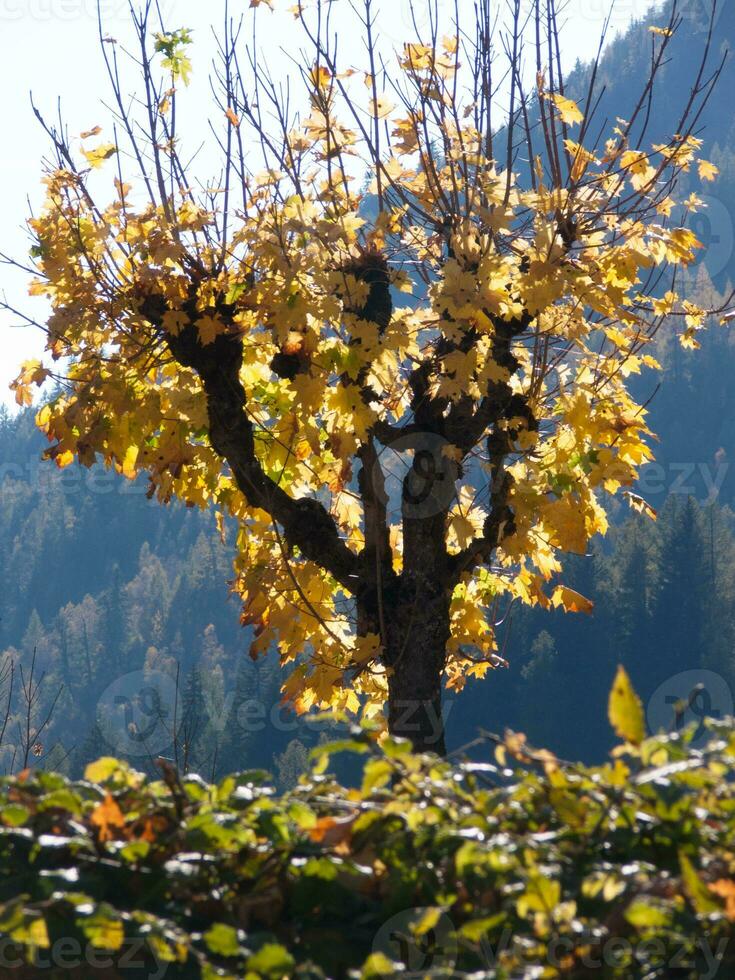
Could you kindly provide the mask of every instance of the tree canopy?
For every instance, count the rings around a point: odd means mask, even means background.
[[[177,101],[191,70],[189,33],[153,24],[150,4],[137,16],[139,103],[128,102],[116,41],[100,36],[116,104],[103,137],[98,125],[70,140],[63,128],[45,124],[53,145],[42,212],[32,219],[34,292],[49,299],[48,360],[24,365],[16,387],[19,402],[30,402],[32,386],[53,377],[60,389],[37,415],[58,466],[102,460],[130,479],[147,472],[151,496],[212,508],[238,524],[235,589],[243,600],[243,622],[256,625],[253,658],[277,644],[282,663],[295,663],[283,692],[300,710],[326,706],[374,716],[387,699],[390,730],[441,751],[441,686],[456,688],[503,663],[501,622],[512,601],[584,612],[591,603],[560,580],[563,553],[584,553],[592,536],[606,531],[605,498],[622,491],[636,510],[650,510],[630,489],[651,453],[645,406],[628,391],[629,376],[658,367],[649,345],[662,327],[693,348],[707,312],[677,292],[677,272],[694,261],[699,242],[686,221],[703,205],[696,192],[677,200],[677,179],[689,170],[710,181],[718,169],[702,157],[696,122],[721,70],[710,63],[711,29],[677,127],[667,141],[647,144],[651,92],[681,19],[675,2],[665,25],[652,30],[651,70],[637,101],[612,125],[596,117],[596,65],[591,66],[586,98],[574,103],[565,91],[555,3],[536,0],[527,16],[513,0],[509,24],[497,26],[487,1],[465,22],[428,5],[428,26],[391,56],[381,50],[372,0],[366,0],[356,22],[366,42],[363,63],[339,58],[329,3],[294,8],[308,51],[286,87],[273,79],[236,22],[226,22],[214,75],[222,172],[198,188],[177,130]]]

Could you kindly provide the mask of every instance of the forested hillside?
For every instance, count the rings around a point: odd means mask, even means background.
[[[161,693],[170,717],[162,723],[165,733],[172,729],[174,702],[178,701],[178,753],[190,742],[188,762],[209,775],[242,766],[269,766],[290,781],[319,734],[280,705],[278,663],[275,655],[253,662],[248,655],[253,629],[240,627],[237,599],[228,596],[231,555],[209,516],[174,505],[164,510],[145,498],[144,488],[98,472],[63,471],[38,463],[43,444],[27,414],[0,422],[0,454],[3,476],[0,492],[1,644],[5,656],[28,668],[35,648],[38,674],[45,670],[37,712],[39,719],[63,687],[42,743],[41,761],[78,773],[85,763],[105,752],[133,750],[136,764],[145,767],[147,750],[117,735],[106,742],[98,726],[98,703],[103,714],[114,697],[135,698],[145,686],[143,670],[172,677]],[[624,662],[645,701],[670,676],[699,666],[717,672],[733,687],[735,636],[735,523],[729,507],[673,493],[656,521],[623,515],[606,548],[574,561],[573,585],[596,602],[592,615],[512,610],[505,628],[507,669],[498,669],[486,684],[468,685],[459,702],[449,691],[446,710],[451,747],[470,741],[479,726],[499,731],[508,726],[566,756],[600,758],[608,745],[599,721],[617,662]],[[2,745],[5,770],[20,750],[23,716],[20,675],[16,674],[13,707]],[[172,741],[157,730],[151,749],[173,757]],[[137,720],[152,721],[150,705],[137,706]],[[712,710],[728,710],[718,686]]]
[[[299,733],[292,715],[278,715],[278,667],[275,659],[255,663],[247,656],[250,633],[239,626],[239,604],[228,597],[227,582],[231,575],[231,554],[221,540],[211,516],[182,507],[161,508],[146,499],[144,483],[131,484],[99,469],[62,471],[41,462],[44,441],[33,425],[33,413],[27,412],[14,419],[0,415],[0,581],[1,599],[0,642],[6,669],[0,669],[0,731],[10,689],[9,661],[16,663],[10,711],[1,746],[3,770],[21,763],[25,707],[20,665],[28,682],[34,649],[36,681],[43,675],[33,717],[37,727],[58,694],[52,719],[39,741],[37,761],[77,772],[88,761],[114,749],[135,757],[144,768],[150,752],[172,753],[174,740],[165,736],[177,730],[176,751],[187,752],[189,764],[209,773],[246,764],[274,764],[274,757]],[[106,742],[97,724],[117,697],[134,701],[146,687],[141,670],[172,678],[158,693],[164,715],[150,744],[143,741],[138,748],[121,733],[130,719],[122,716]],[[258,699],[273,713],[238,724],[238,707]],[[154,722],[158,704],[130,704],[137,722]]]
[[[671,335],[660,334],[658,355],[666,370],[664,383],[658,388],[659,377],[650,374],[635,385],[638,396],[652,399],[649,406],[651,426],[659,437],[655,449],[657,463],[643,492],[656,506],[670,492],[687,488],[702,501],[719,488],[720,498],[730,502],[735,494],[735,476],[729,464],[735,449],[735,414],[732,409],[731,380],[735,363],[735,334],[714,319],[700,351],[682,351]],[[716,308],[720,298],[730,296],[735,280],[735,118],[730,99],[735,81],[735,65],[729,53],[719,84],[697,121],[697,136],[704,141],[706,155],[720,170],[715,182],[702,184],[694,170],[682,176],[678,193],[682,199],[695,190],[706,204],[706,208],[689,216],[689,223],[704,246],[694,267],[682,271],[687,293],[706,308]],[[674,131],[698,72],[700,54],[707,37],[710,3],[678,3],[681,24],[671,43],[671,55],[661,67],[660,82],[639,117],[638,133],[645,122],[645,141],[658,142]],[[639,23],[609,44],[598,71],[599,104],[596,109],[596,132],[606,133],[618,117],[632,116],[651,57],[652,34],[649,28],[665,24],[670,3],[660,3]],[[732,49],[735,38],[735,9],[732,4],[719,2],[711,44],[711,69]],[[569,79],[569,92],[582,96],[589,70],[581,63]]]
[[[17,769],[30,751],[40,763],[78,775],[88,761],[106,752],[132,756],[142,769],[160,752],[214,777],[229,769],[266,764],[288,785],[304,764],[305,748],[321,735],[280,706],[278,656],[250,659],[251,627],[240,627],[238,600],[227,597],[232,553],[209,515],[173,505],[163,510],[145,497],[145,483],[131,484],[96,470],[57,469],[39,461],[44,445],[27,411],[16,418],[0,417],[0,684],[0,770]],[[665,370],[661,389],[652,373],[637,381],[638,396],[650,397],[650,421],[660,440],[638,491],[660,511],[657,523],[618,507],[612,537],[588,556],[571,561],[570,584],[596,603],[590,616],[510,609],[503,625],[505,668],[499,668],[485,684],[469,684],[459,703],[451,691],[445,699],[450,750],[471,740],[479,726],[495,731],[510,727],[566,757],[598,760],[608,746],[599,722],[617,663],[623,662],[648,706],[650,723],[666,724],[679,688],[655,693],[681,671],[708,670],[716,675],[699,706],[721,714],[731,709],[735,682],[735,483],[729,462],[735,457],[735,422],[731,381],[735,368],[735,333],[714,324],[694,355],[662,335],[657,345]],[[707,246],[688,287],[708,307],[729,293],[735,274],[735,121],[729,104],[735,75],[731,64],[699,124],[709,157],[722,171],[696,229]],[[599,107],[600,124],[630,104],[649,56],[652,16],[609,47],[600,71],[607,89]],[[675,65],[667,66],[651,112],[650,139],[674,128],[702,39],[698,22],[687,15],[675,44]],[[26,737],[27,693],[35,650],[34,683],[40,685],[32,707],[34,729],[54,710],[41,736],[30,746]],[[718,20],[717,49],[735,37],[735,10],[725,4]],[[156,737],[136,742],[124,733],[149,720]],[[159,685],[150,701],[146,678],[155,675]],[[582,67],[570,87],[581,86]]]

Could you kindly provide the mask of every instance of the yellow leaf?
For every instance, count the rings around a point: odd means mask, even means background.
[[[310,78],[312,83],[316,88],[321,89],[326,88],[330,83],[332,76],[330,71],[325,66],[314,66],[310,73]]]
[[[83,149],[82,152],[87,161],[92,168],[99,168],[104,162],[117,152],[117,147],[111,143],[106,144],[102,144],[94,149],[90,150]]]
[[[182,311],[170,310],[163,314],[162,322],[164,329],[169,333],[175,336],[179,334],[187,325],[189,321],[188,315]]]
[[[122,465],[122,474],[128,479],[133,480],[137,474],[136,464],[139,452],[139,448],[133,445],[128,447],[125,453]]]
[[[575,102],[559,94],[554,94],[552,97],[555,105],[564,123],[570,125],[574,125],[582,122],[584,117],[582,113]]]
[[[43,430],[47,430],[51,415],[51,407],[47,404],[41,408],[36,417],[36,423],[37,427]]]
[[[555,590],[551,598],[551,602],[554,607],[562,606],[566,612],[578,612],[591,613],[594,608],[594,602],[572,589],[565,586],[558,586]]]
[[[206,315],[197,320],[197,326],[201,342],[204,346],[212,343],[217,336],[222,330],[222,325],[218,318]]]
[[[711,163],[705,160],[700,160],[698,163],[698,170],[700,179],[706,181],[714,181],[719,173],[718,167]]]
[[[354,646],[352,652],[352,659],[355,664],[363,665],[369,662],[376,660],[380,655],[382,648],[380,637],[375,634],[368,634],[364,636],[356,637]]]
[[[69,450],[65,450],[65,451],[58,453],[54,456],[54,461],[59,469],[63,469],[70,465],[74,459],[74,454]]]
[[[408,70],[425,70],[431,67],[433,63],[433,49],[429,46],[418,43],[405,43],[403,57],[401,63],[401,67]]]
[[[657,511],[652,507],[640,496],[630,491],[624,491],[623,495],[627,498],[629,504],[633,510],[646,516],[653,520],[657,520]]]
[[[619,666],[615,680],[609,696],[608,711],[609,720],[617,735],[634,745],[639,745],[645,737],[645,724],[644,713],[641,701],[633,688],[627,673],[623,667]]]
[[[104,756],[88,764],[84,771],[84,779],[90,782],[102,782],[120,768],[120,763],[116,758],[108,756]]]
[[[376,118],[385,118],[390,115],[394,108],[394,105],[384,97],[378,97],[372,107]]]

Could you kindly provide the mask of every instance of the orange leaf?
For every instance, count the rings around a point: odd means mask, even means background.
[[[120,828],[124,826],[125,822],[124,816],[117,803],[108,792],[102,803],[99,804],[92,813],[90,820],[92,824],[99,828],[99,840],[102,842],[114,839],[115,836],[113,828]]]
[[[357,817],[356,813],[342,818],[326,817],[319,818],[316,824],[308,833],[313,842],[321,843],[327,847],[344,849],[351,836],[352,827]]]
[[[725,914],[728,920],[735,922],[735,881],[726,879],[720,879],[708,885],[710,891],[724,899],[726,904],[725,910]]]

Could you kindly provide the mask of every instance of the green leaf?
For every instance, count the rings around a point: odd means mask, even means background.
[[[665,928],[671,924],[673,915],[671,910],[662,903],[646,897],[636,897],[627,907],[624,914],[627,921],[640,931],[651,929]]]
[[[228,957],[237,956],[240,951],[240,946],[236,929],[231,926],[221,923],[215,923],[204,935],[204,939],[207,946],[210,951],[216,954]]]
[[[380,980],[380,978],[388,978],[397,976],[396,966],[385,954],[378,952],[369,956],[363,967],[361,975],[362,980]]]
[[[382,788],[389,783],[394,772],[394,768],[388,760],[383,758],[376,758],[368,761],[364,767],[362,787],[363,794],[368,794],[375,789]]]
[[[520,917],[525,917],[531,912],[539,912],[551,915],[561,899],[561,887],[559,882],[539,874],[533,874],[528,881],[526,890],[518,899],[516,903],[517,912]]]
[[[82,815],[82,803],[80,797],[67,788],[62,788],[51,792],[45,795],[38,803],[39,810],[46,810],[52,808],[60,808],[68,811],[76,816]]]
[[[144,859],[148,854],[150,850],[150,843],[146,840],[138,840],[127,843],[120,851],[120,854],[126,861],[133,862]]]
[[[501,926],[506,921],[506,917],[504,913],[498,913],[498,914],[488,917],[471,921],[464,924],[459,930],[460,935],[471,942],[478,942],[485,936]]]
[[[225,303],[229,305],[235,304],[237,300],[245,291],[247,287],[244,282],[235,282],[230,287],[225,297]]]
[[[689,858],[681,852],[679,857],[682,879],[683,889],[697,914],[704,916],[721,912],[721,907],[713,897],[709,890],[700,878]]]
[[[155,34],[155,43],[154,48],[156,52],[164,55],[162,66],[169,71],[174,79],[180,78],[184,85],[188,85],[191,73],[191,62],[185,50],[192,42],[191,32],[188,28],[179,30]]]
[[[91,915],[76,920],[93,947],[100,949],[113,951],[120,949],[124,939],[124,929],[122,921],[117,917],[117,913],[106,903],[102,903]]]
[[[441,916],[442,912],[440,908],[434,907],[427,909],[416,924],[411,927],[415,935],[420,936],[424,935],[435,927]]]
[[[370,751],[370,746],[364,742],[353,739],[343,739],[316,746],[310,753],[310,758],[320,760],[325,756],[330,757],[335,754],[342,752],[349,752],[359,754],[364,754]]]
[[[0,810],[0,820],[7,826],[16,827],[21,826],[26,823],[30,815],[29,810],[24,806],[17,804],[9,804],[4,806]]]
[[[303,802],[297,800],[290,803],[288,809],[289,818],[294,821],[301,830],[309,830],[315,827],[317,823],[317,817],[313,810]]]
[[[263,977],[279,980],[290,973],[296,963],[290,953],[280,944],[267,943],[256,953],[247,960],[247,972],[253,972]]]

